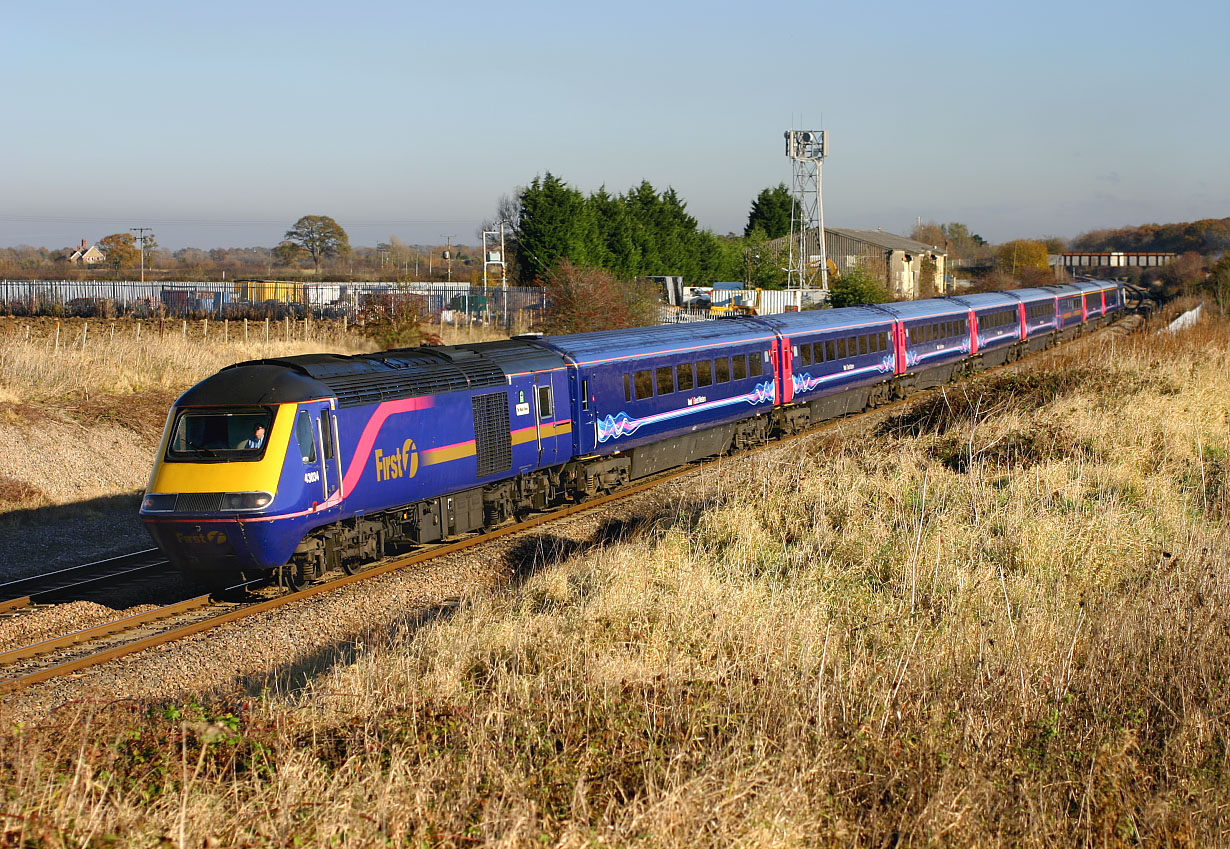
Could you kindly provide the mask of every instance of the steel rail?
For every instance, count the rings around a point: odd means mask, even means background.
[[[482,545],[504,537],[627,499],[681,477],[700,472],[725,459],[718,457],[663,472],[609,494],[588,498],[581,502],[542,513],[512,525],[389,560],[359,572],[236,609],[26,674],[0,679],[0,695],[11,693],[26,687],[198,634],[241,619],[256,615],[360,582]],[[202,596],[159,609],[94,627],[0,655],[0,664],[6,663],[5,656],[31,651],[42,645],[87,634],[69,645],[111,634],[208,605],[211,597]],[[824,421],[799,432],[741,452],[745,455],[780,447],[875,413],[879,414],[914,403],[921,397],[943,389],[942,385],[922,390],[907,397],[853,414]],[[1081,341],[1087,341],[1122,325],[1123,318],[1044,351],[981,372],[971,377],[982,377],[1041,362],[1041,355]],[[133,622],[143,617],[152,618],[121,629],[114,628],[120,623]],[[171,611],[179,606],[192,604],[193,608]]]
[[[153,548],[14,580],[0,584],[0,613],[13,612],[45,600],[51,599],[68,592],[118,580],[124,580],[165,567],[170,563],[158,548]]]

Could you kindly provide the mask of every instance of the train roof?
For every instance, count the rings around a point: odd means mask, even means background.
[[[432,346],[396,349],[361,355],[315,354],[243,362],[228,367],[190,389],[176,403],[184,405],[234,405],[302,402],[320,398],[336,397],[340,407],[356,406],[389,400],[506,385],[510,375],[565,366],[561,357],[541,345],[525,340],[504,340],[463,346]]]
[[[1042,287],[1061,297],[1079,294],[1084,290],[1078,288],[1070,284],[1055,284]]]
[[[973,309],[978,310],[1001,308],[1018,308],[1020,302],[1012,292],[999,291],[993,292],[976,293],[951,297],[950,299]]]
[[[333,394],[324,384],[305,373],[268,361],[252,361],[231,366],[201,381],[182,394],[175,402],[176,406],[235,406],[292,403],[327,397]]]
[[[716,345],[769,339],[772,335],[758,320],[745,317],[734,317],[683,324],[643,327],[546,337],[540,338],[540,344],[571,358],[581,365],[706,348]]]
[[[969,308],[950,298],[934,298],[925,300],[892,302],[879,305],[881,309],[888,311],[893,317],[908,320],[913,320],[937,317],[954,316],[961,316],[966,314]]]
[[[1088,280],[1086,281],[1074,281],[1071,286],[1085,292],[1101,291],[1118,286],[1114,281],[1100,280]]]
[[[893,316],[878,308],[869,306],[861,306],[834,309],[814,310],[758,316],[757,321],[788,334],[792,332],[822,331],[861,327],[877,324],[887,324],[893,321]]]
[[[1053,300],[1057,293],[1047,288],[1037,287],[1015,290],[1011,290],[1008,294],[1012,295],[1027,303],[1046,300]]]

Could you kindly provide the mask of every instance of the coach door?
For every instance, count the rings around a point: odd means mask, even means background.
[[[326,500],[334,495],[339,489],[341,484],[340,453],[338,442],[338,430],[336,414],[328,405],[321,409],[318,420],[319,432],[322,448],[322,473]]]
[[[312,500],[323,503],[337,492],[341,484],[340,461],[337,443],[337,426],[336,415],[327,402],[315,402],[311,404],[300,405],[295,433],[304,467],[304,482],[308,491],[313,492]],[[319,498],[312,490],[318,486]]]
[[[534,402],[539,466],[549,466],[559,462],[559,447],[560,439],[556,422],[561,418],[570,419],[567,409],[567,393],[563,386],[563,379],[555,380],[556,373],[563,376],[563,372],[543,372],[535,375]],[[564,430],[564,434],[570,436],[570,428]]]

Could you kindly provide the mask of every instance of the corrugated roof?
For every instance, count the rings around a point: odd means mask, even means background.
[[[939,254],[946,254],[939,247],[880,230],[866,230],[826,227],[826,231],[888,249],[918,253],[927,252],[933,252]]]

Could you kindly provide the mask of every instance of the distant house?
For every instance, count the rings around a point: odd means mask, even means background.
[[[68,257],[69,262],[75,265],[82,264],[80,265],[92,266],[104,262],[106,258],[106,254],[95,245],[87,246],[86,240],[83,238],[79,246],[70,253]]]
[[[882,282],[890,297],[897,299],[915,299],[946,294],[947,253],[939,247],[880,230],[865,230],[825,227],[825,256],[830,268],[839,274],[855,266],[861,266]],[[765,248],[784,263],[789,251],[788,236],[767,242]],[[810,265],[818,262],[819,253],[815,230],[807,232],[806,250]]]

